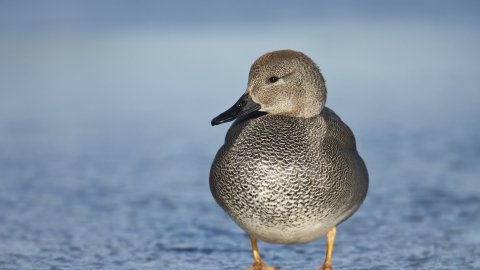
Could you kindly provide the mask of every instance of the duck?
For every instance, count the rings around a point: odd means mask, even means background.
[[[358,153],[353,132],[334,111],[325,106],[327,93],[325,80],[319,68],[311,58],[301,52],[290,50],[280,50],[267,53],[259,57],[251,66],[246,91],[234,105],[211,121],[212,126],[234,121],[227,132],[224,143],[218,151],[212,163],[209,178],[210,190],[216,202],[240,228],[249,235],[253,253],[253,266],[248,270],[266,270],[277,269],[266,265],[262,260],[257,245],[257,240],[273,244],[291,245],[308,243],[325,236],[327,244],[325,260],[320,270],[332,269],[331,261],[337,226],[354,214],[366,198],[369,182],[368,172],[364,162]]]

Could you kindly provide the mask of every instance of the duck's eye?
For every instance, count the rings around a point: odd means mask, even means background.
[[[269,82],[274,83],[278,81],[280,79],[278,77],[274,76],[273,76],[269,78]]]

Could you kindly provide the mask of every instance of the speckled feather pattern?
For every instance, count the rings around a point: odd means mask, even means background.
[[[268,243],[297,244],[313,241],[324,235],[327,231],[353,214],[364,200],[368,187],[368,177],[366,167],[357,152],[353,133],[331,109],[324,108],[318,116],[307,118],[272,115],[265,115],[254,118],[240,119],[233,123],[227,134],[225,143],[218,152],[211,169],[210,180],[211,192],[218,203],[235,222],[248,233]]]
[[[353,133],[331,109],[325,107],[327,92],[325,81],[317,65],[305,54],[290,50],[282,50],[264,54],[255,61],[250,69],[247,91],[241,98],[250,98],[258,112],[245,115],[240,113],[245,103],[239,103],[212,121],[212,125],[232,115],[246,116],[235,121],[227,132],[225,143],[217,153],[210,172],[210,186],[213,196],[226,213],[245,231],[250,235],[265,242],[281,244],[301,244],[316,240],[353,214],[365,199],[368,187],[368,176],[366,166],[357,152]]]

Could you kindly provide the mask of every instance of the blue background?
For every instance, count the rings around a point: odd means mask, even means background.
[[[0,269],[242,269],[251,265],[252,259],[248,238],[215,203],[208,189],[209,166],[230,124],[210,127],[211,119],[231,106],[245,92],[249,67],[257,57],[272,50],[292,49],[304,52],[318,64],[327,80],[328,104],[355,132],[359,151],[370,170],[369,196],[357,213],[338,228],[333,260],[335,269],[480,269],[480,65],[480,1],[178,1],[174,2],[132,1],[1,1],[0,6]],[[261,256],[269,265],[292,269],[313,269],[322,265],[326,244],[321,240],[298,246],[280,246],[260,243]]]

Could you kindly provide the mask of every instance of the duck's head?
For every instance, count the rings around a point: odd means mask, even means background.
[[[317,65],[307,56],[300,52],[289,50],[280,50],[271,52],[263,55],[254,62],[250,70],[247,89],[244,95],[229,109],[212,120],[212,126],[230,121],[256,111],[264,112],[269,114],[308,118],[318,115],[324,107],[326,99],[326,90],[325,81]]]

